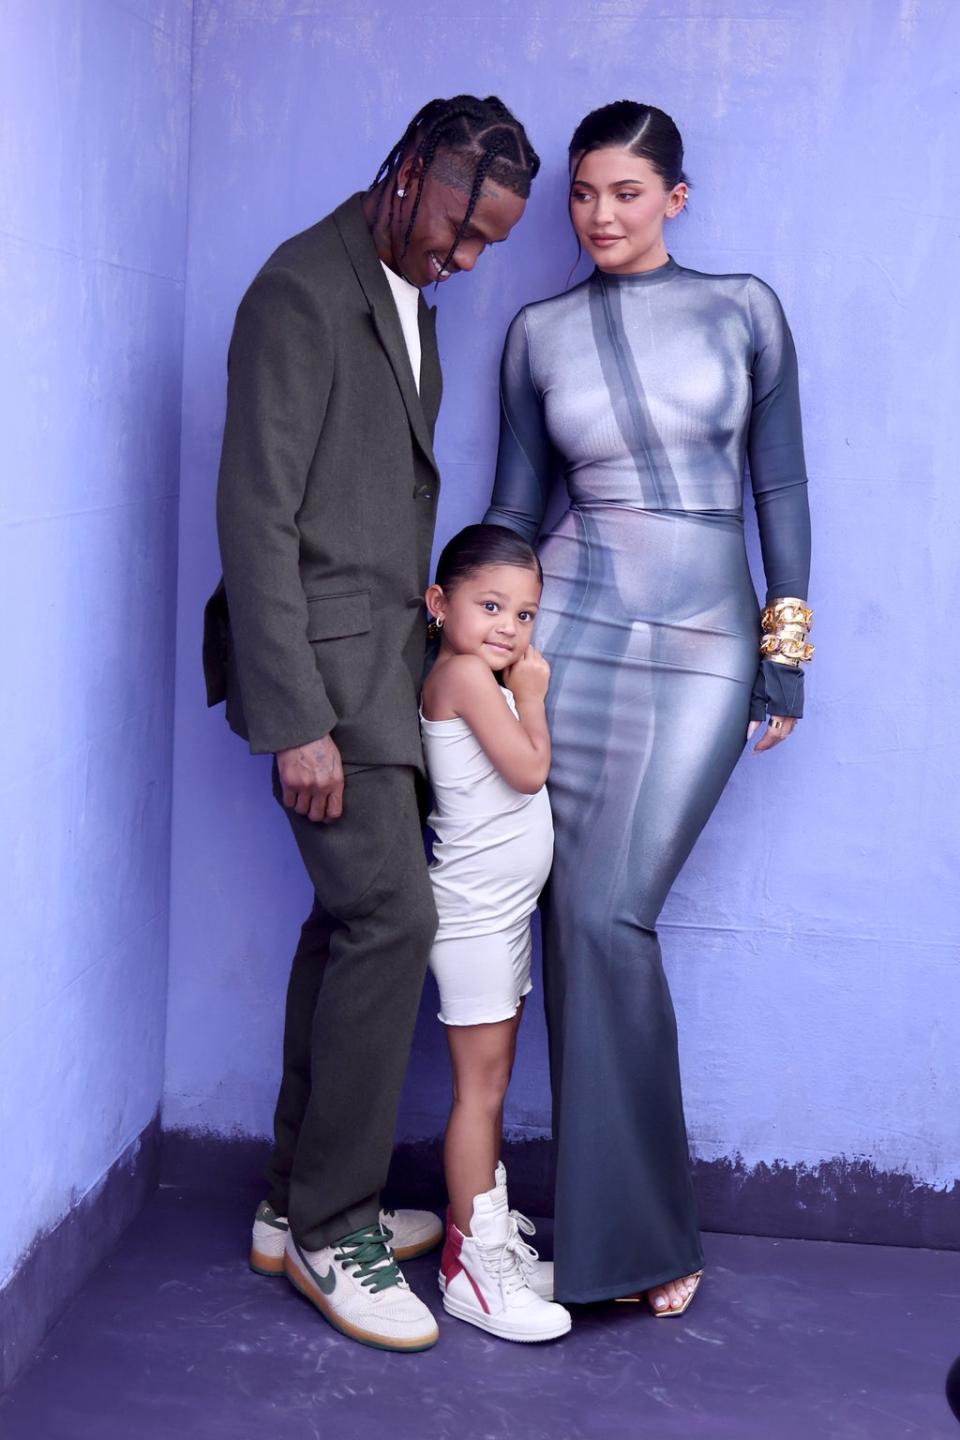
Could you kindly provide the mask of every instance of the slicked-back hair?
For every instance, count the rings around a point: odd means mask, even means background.
[[[612,147],[627,149],[631,154],[648,161],[668,191],[681,182],[688,183],[683,170],[683,144],[681,135],[673,119],[658,107],[630,100],[620,100],[591,111],[578,125],[568,146],[571,170],[587,152]]]
[[[525,200],[529,195],[532,181],[540,169],[540,160],[527,137],[524,127],[496,95],[482,99],[468,94],[429,101],[412,119],[402,137],[384,159],[370,187],[371,192],[381,186],[380,204],[389,189],[388,224],[393,225],[396,188],[392,179],[407,157],[417,162],[416,190],[404,232],[402,253],[406,253],[420,206],[424,182],[439,152],[448,152],[461,175],[468,200],[466,211],[441,268],[448,267],[474,212],[487,178]]]
[[[671,117],[658,107],[630,100],[619,100],[592,111],[580,121],[571,139],[568,152],[571,187],[568,208],[572,220],[572,186],[581,161],[591,151],[608,148],[623,148],[639,158],[646,160],[668,190],[680,183],[690,184],[683,170],[684,149],[680,131]],[[571,277],[582,256],[582,248],[578,238],[576,258],[570,272]]]
[[[459,583],[487,566],[511,565],[530,570],[536,575],[539,583],[543,582],[542,568],[536,552],[524,538],[510,528],[495,524],[475,524],[466,527],[452,537],[442,551],[437,564],[435,583],[448,594]]]

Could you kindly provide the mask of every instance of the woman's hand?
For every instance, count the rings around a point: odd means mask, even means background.
[[[787,738],[792,732],[797,722],[795,718],[772,715],[767,718],[766,729],[758,742],[753,748],[756,754],[773,748]],[[763,722],[754,719],[748,724],[747,738],[748,742]]]
[[[540,652],[531,645],[523,655],[503,672],[504,681],[513,694],[518,705],[526,701],[544,701],[548,689],[550,673],[549,664]]]

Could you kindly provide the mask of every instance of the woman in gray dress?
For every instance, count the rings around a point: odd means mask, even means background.
[[[655,929],[663,901],[765,710],[769,718],[758,751],[783,742],[802,713],[802,660],[807,660],[809,525],[794,346],[777,296],[751,275],[707,275],[679,266],[665,251],[663,226],[683,209],[687,195],[681,138],[671,119],[657,108],[622,100],[586,116],[571,140],[570,214],[578,239],[597,267],[586,281],[560,296],[524,308],[510,326],[503,359],[501,440],[495,490],[487,521],[511,526],[532,541],[539,532],[554,478],[562,474],[571,503],[538,551],[546,577],[536,641],[553,666],[549,704],[554,756],[550,779],[557,854],[545,909],[544,960],[557,1159],[555,1298],[568,1303],[647,1296],[655,1315],[682,1314],[697,1285],[702,1261],[682,1106],[674,1014]],[[763,621],[748,569],[742,527],[745,458],[758,516],[768,596]]]

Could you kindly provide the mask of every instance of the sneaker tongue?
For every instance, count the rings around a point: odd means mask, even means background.
[[[475,1197],[471,1221],[471,1232],[483,1245],[506,1243],[510,1233],[511,1225],[506,1192],[499,1187],[493,1190]]]

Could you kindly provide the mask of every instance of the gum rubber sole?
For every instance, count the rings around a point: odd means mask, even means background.
[[[336,1315],[317,1286],[285,1254],[284,1261],[284,1273],[296,1290],[317,1309],[330,1326],[347,1337],[372,1348],[394,1352],[417,1353],[433,1348],[439,1338],[439,1330],[431,1338],[408,1341],[392,1342],[351,1324]]]
[[[444,1290],[443,1295],[443,1306],[446,1312],[453,1317],[471,1324],[496,1338],[516,1343],[538,1343],[559,1339],[570,1332],[572,1323],[569,1316],[565,1324],[545,1333],[534,1334],[514,1332],[507,1328],[494,1328],[496,1319],[478,1312],[471,1306],[448,1296]]]
[[[269,1256],[252,1248],[249,1258],[249,1267],[254,1273],[268,1278],[284,1276],[284,1264],[283,1257]]]
[[[393,1249],[393,1254],[398,1263],[403,1263],[429,1253],[440,1246],[444,1237],[442,1230],[436,1237],[414,1245]]]

